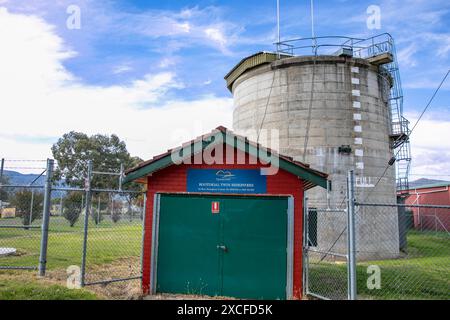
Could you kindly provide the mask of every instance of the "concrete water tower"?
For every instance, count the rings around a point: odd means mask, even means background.
[[[407,187],[407,179],[409,168],[409,148],[407,122],[402,115],[402,97],[393,41],[388,33],[368,39],[359,39],[344,37],[319,37],[312,39],[298,39],[279,43],[278,52],[261,52],[243,59],[226,75],[227,86],[234,98],[233,130],[243,135],[264,130],[277,130],[279,134],[279,152],[292,156],[296,160],[308,163],[313,168],[330,174],[332,185],[329,195],[330,207],[337,208],[345,206],[347,172],[351,169],[355,171],[357,199],[380,203],[396,203],[396,191]],[[373,215],[374,210],[359,209],[357,236],[360,248],[360,257],[398,256],[399,246],[398,218],[396,209],[385,209]],[[336,214],[333,221],[318,223],[319,246],[327,247],[337,239],[334,249],[345,251],[345,237],[338,237],[345,224],[345,216],[338,222]],[[308,192],[311,206],[323,208],[327,206],[327,192],[316,188]],[[396,165],[388,167],[380,180],[381,175],[396,152],[396,148],[403,148],[396,160]],[[267,140],[259,142],[270,147],[273,143],[269,134]]]

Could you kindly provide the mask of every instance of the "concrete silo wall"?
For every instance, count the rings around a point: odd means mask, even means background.
[[[378,67],[372,65],[365,60],[332,56],[320,56],[316,57],[293,57],[258,66],[245,72],[237,78],[232,87],[235,106],[233,121],[234,131],[244,134],[253,131],[277,129],[279,134],[279,151],[311,165],[312,168],[328,173],[332,182],[330,198],[332,207],[345,207],[346,177],[348,170],[354,169],[357,182],[356,191],[357,199],[380,203],[396,203],[395,170],[392,166],[374,189],[373,188],[393,154],[389,143],[390,115],[387,102],[390,84],[388,79],[379,74]],[[358,210],[357,235],[360,255],[375,258],[388,255],[398,255],[398,222],[396,209],[386,209],[381,212],[370,211],[363,208]],[[333,249],[344,252],[346,244],[346,231],[339,237],[345,227],[345,219],[319,214],[318,229],[318,246],[324,250],[338,239]],[[311,206],[322,207],[326,206],[326,191],[317,187],[307,192]],[[270,147],[276,146],[269,136],[261,135],[260,142]],[[342,146],[350,146],[350,153],[342,152]],[[308,136],[306,152],[304,157],[305,136]]]

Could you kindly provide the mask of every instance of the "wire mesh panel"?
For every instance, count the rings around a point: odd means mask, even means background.
[[[84,199],[85,191],[62,191],[54,190],[51,194],[51,201],[48,238],[47,261],[47,272],[51,277],[63,280],[67,279],[67,270],[72,266],[79,266],[81,261],[83,233],[83,224],[82,217],[84,209],[85,197]]]
[[[340,210],[309,208],[305,221],[305,280],[306,294],[315,297],[323,299],[347,299],[348,282],[347,269],[347,218],[346,211]]]
[[[89,211],[86,254],[86,266],[85,285],[107,284],[112,298],[115,290],[124,290],[124,287],[136,291],[140,289],[141,265],[142,225],[144,210],[144,197],[143,193],[111,192],[92,192],[91,206]],[[134,280],[126,283],[120,282],[120,280]]]
[[[357,204],[355,217],[356,227],[357,286],[358,299],[448,299],[450,291],[450,207],[414,206],[371,204]],[[364,215],[371,215],[376,217],[376,223],[369,225],[365,222]],[[365,242],[361,241],[361,236],[364,232]]]
[[[145,196],[140,185],[131,185],[132,190],[125,191],[120,188],[124,167],[120,165],[120,170],[94,171],[92,161],[78,162],[79,170],[74,171],[78,180],[65,179],[64,173],[55,164],[53,160],[0,160],[0,272],[9,275],[11,269],[32,270],[39,269],[39,275],[48,277],[72,288],[88,285],[101,297],[112,298],[138,297],[140,292],[142,233],[142,224],[144,213]],[[107,289],[102,286],[93,286],[97,284],[109,284]],[[29,275],[36,275],[35,271]]]
[[[0,270],[11,269],[37,269],[39,261],[40,248],[43,199],[44,199],[43,188],[29,187],[2,187],[1,193],[0,222]]]

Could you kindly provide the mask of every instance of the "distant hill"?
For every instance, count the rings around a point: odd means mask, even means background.
[[[450,183],[449,181],[433,179],[422,178],[414,181],[410,181],[409,183],[409,187],[412,188],[416,188],[422,186],[431,184],[444,183]]]
[[[34,182],[34,185],[44,185],[45,179],[45,175],[39,177],[39,174],[24,174],[14,171],[5,170],[3,174],[7,177],[9,178],[9,184],[20,185],[27,185],[34,181],[37,177],[38,178],[36,182]]]

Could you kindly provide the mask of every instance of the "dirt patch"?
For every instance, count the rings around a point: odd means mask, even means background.
[[[122,258],[108,264],[96,265],[87,266],[85,282],[88,283],[106,280],[124,278],[136,276],[140,274],[140,260],[137,256],[130,258]],[[141,279],[134,279],[136,280],[131,280],[116,282],[105,284],[87,285],[85,289],[93,292],[104,299],[110,299],[133,300],[142,298],[141,289]],[[67,280],[67,274],[65,269],[55,269],[47,272],[47,277],[54,280],[65,284]]]
[[[49,285],[47,286],[56,285],[66,286],[66,281],[63,282],[53,278],[49,277],[41,277],[37,275],[37,271],[19,270],[9,270],[5,271],[0,271],[0,283],[4,280],[11,280],[21,282],[36,282],[42,285]]]
[[[119,259],[109,264],[88,266],[86,272],[86,283],[92,282],[136,276],[140,274],[140,261],[137,256],[136,258],[129,258]],[[142,299],[141,288],[141,279],[123,281],[107,284],[89,285],[83,288],[94,293],[101,299],[120,299],[124,300],[137,299]],[[39,277],[36,271],[29,271],[9,270],[0,272],[0,280],[5,279],[23,281],[36,281],[42,284],[46,284],[51,285],[56,284],[66,286],[68,275],[66,269],[54,269],[48,270],[45,277]]]

